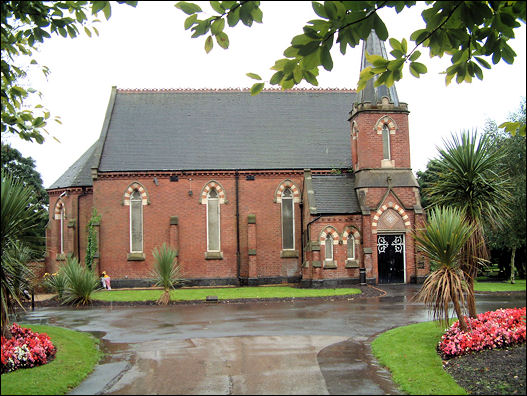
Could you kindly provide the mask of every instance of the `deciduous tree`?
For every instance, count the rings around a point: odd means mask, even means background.
[[[369,80],[375,77],[375,87],[384,84],[389,87],[402,78],[405,69],[417,79],[428,71],[419,51],[427,48],[431,57],[449,57],[452,63],[444,72],[447,86],[454,78],[457,83],[471,82],[473,78],[483,79],[483,69],[488,69],[502,61],[512,65],[517,54],[509,44],[515,36],[514,29],[520,27],[526,16],[526,3],[521,1],[427,1],[422,14],[424,27],[410,33],[408,39],[389,37],[389,30],[377,11],[391,7],[398,15],[408,8],[416,6],[417,1],[325,1],[324,3],[312,2],[313,9],[318,18],[307,21],[301,33],[292,38],[290,47],[283,51],[284,58],[277,60],[271,68],[275,72],[266,82],[288,89],[304,81],[313,85],[318,85],[317,77],[321,68],[331,72],[333,65],[332,49],[335,43],[344,56],[348,48],[354,48],[367,38],[373,29],[381,40],[390,42],[392,59],[385,59],[381,56],[366,54],[367,59],[372,65],[361,72],[357,89],[361,90]],[[259,1],[210,1],[212,12],[210,16],[206,15],[198,4],[181,1],[175,6],[188,15],[183,26],[192,32],[191,38],[206,36],[204,47],[207,53],[213,49],[214,41],[224,50],[230,45],[226,27],[235,27],[240,21],[249,28],[254,22],[262,24],[263,14]],[[258,94],[265,86],[264,79],[254,72],[246,75],[258,81],[252,86],[251,93]],[[519,132],[525,136],[525,124],[505,124],[511,133]]]
[[[109,1],[3,1],[0,3],[1,39],[1,133],[14,134],[25,140],[42,143],[47,132],[45,128],[51,113],[40,104],[28,105],[32,102],[39,103],[40,92],[31,87],[24,81],[27,74],[28,67],[39,67],[46,76],[50,73],[45,65],[39,65],[32,57],[33,52],[46,40],[55,35],[74,38],[84,31],[86,35],[98,34],[96,27],[90,25],[99,20],[94,19],[101,11],[108,20],[111,15],[111,5]],[[117,3],[124,3],[135,6],[138,1],[117,1]],[[60,122],[59,118],[55,117],[56,122]]]

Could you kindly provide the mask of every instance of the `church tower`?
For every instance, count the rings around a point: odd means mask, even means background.
[[[388,87],[384,85],[374,87],[377,76],[368,82],[365,88],[359,93],[350,113],[352,166],[355,178],[355,188],[363,216],[364,244],[372,247],[365,249],[364,261],[368,278],[375,277],[378,283],[403,283],[420,281],[425,274],[424,265],[421,265],[411,233],[417,222],[423,221],[423,215],[417,182],[411,170],[408,116],[409,112],[407,104],[400,101],[395,86]],[[370,66],[366,58],[366,52],[370,55],[377,55],[387,59],[387,55],[385,46],[373,29],[368,38],[363,44],[361,64],[361,71]]]

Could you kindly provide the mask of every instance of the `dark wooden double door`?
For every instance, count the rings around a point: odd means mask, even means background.
[[[393,283],[404,283],[404,266],[405,244],[404,234],[388,234],[386,235],[378,235],[377,240],[378,270],[378,280],[380,284]]]

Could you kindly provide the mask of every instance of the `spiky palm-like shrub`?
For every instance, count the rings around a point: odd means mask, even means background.
[[[57,294],[59,300],[62,300],[64,291],[65,290],[67,281],[63,268],[62,267],[55,273],[51,274],[45,273],[43,283],[47,290]]]
[[[164,243],[161,248],[156,248],[153,250],[153,254],[155,261],[154,268],[152,275],[156,281],[155,285],[163,288],[164,290],[157,302],[159,304],[168,304],[170,297],[170,290],[181,284],[182,282],[180,275],[180,266],[176,263],[177,251]]]
[[[31,256],[28,252],[37,252],[42,238],[36,237],[33,231],[37,228],[42,215],[42,209],[32,205],[32,191],[24,186],[22,182],[16,180],[1,170],[1,208],[0,212],[1,222],[0,228],[1,254],[0,276],[1,280],[1,332],[4,337],[9,338],[9,313],[14,303],[20,304],[19,293],[19,287],[27,282],[28,271],[27,264]]]
[[[67,304],[83,305],[90,304],[92,300],[91,296],[94,291],[100,288],[100,281],[97,275],[91,270],[80,264],[76,257],[69,256],[66,261],[66,264],[60,269],[63,271],[66,281],[62,301]]]
[[[476,132],[470,133],[465,131],[458,136],[452,135],[451,139],[444,142],[445,148],[440,150],[440,156],[435,165],[434,173],[436,182],[427,189],[432,206],[452,207],[459,209],[468,223],[473,227],[474,231],[463,248],[464,259],[461,267],[465,273],[471,292],[467,299],[470,317],[476,318],[475,300],[473,290],[473,283],[477,273],[478,266],[488,258],[488,251],[485,243],[483,227],[483,218],[489,225],[501,226],[510,214],[510,180],[501,172],[495,172],[498,166],[506,152],[494,149],[494,143],[488,134],[478,137]]]
[[[426,279],[416,297],[418,301],[424,302],[432,312],[435,319],[439,319],[442,325],[447,327],[449,322],[449,303],[452,302],[462,330],[466,331],[467,327],[462,312],[467,304],[466,296],[470,297],[472,292],[467,282],[467,276],[461,268],[461,262],[463,258],[463,248],[473,233],[474,227],[465,221],[462,213],[458,209],[450,208],[435,208],[430,211],[425,228],[418,231],[415,236],[417,245],[431,262],[431,267],[436,268]]]

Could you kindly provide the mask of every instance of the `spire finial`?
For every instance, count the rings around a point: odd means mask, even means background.
[[[378,79],[378,74],[368,81],[366,87],[361,91],[359,93],[357,98],[359,103],[370,102],[376,104],[381,103],[383,97],[387,97],[390,102],[398,106],[399,102],[395,85],[393,85],[389,88],[384,85],[378,87],[374,87],[374,82]],[[366,52],[370,55],[376,55],[381,56],[385,59],[388,59],[386,49],[383,41],[380,40],[373,29],[372,29],[367,39],[363,43],[361,63],[361,71],[370,66],[373,66],[366,60]]]

